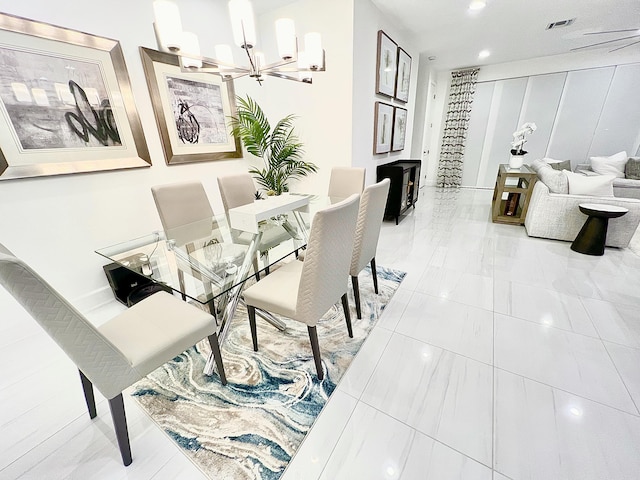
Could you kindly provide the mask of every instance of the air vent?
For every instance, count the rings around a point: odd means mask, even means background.
[[[576,19],[577,18],[574,18],[570,19],[553,22],[547,25],[546,29],[548,30],[556,28],[565,27],[569,26],[569,25],[573,24]]]

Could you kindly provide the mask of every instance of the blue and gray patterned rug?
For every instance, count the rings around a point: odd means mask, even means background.
[[[318,334],[325,375],[324,381],[318,381],[311,351],[306,325],[284,318],[288,328],[283,333],[258,318],[259,353],[253,351],[246,310],[242,306],[238,307],[229,335],[221,350],[229,385],[222,386],[217,375],[207,377],[202,373],[209,350],[207,342],[201,342],[136,384],[132,394],[151,417],[181,448],[184,453],[210,478],[248,480],[275,480],[279,478],[379,317],[405,276],[404,272],[378,267],[379,295],[374,295],[371,274],[368,268],[360,274],[360,289],[363,312],[362,321],[356,318],[351,287],[349,292],[354,338],[349,338],[341,306],[333,307],[317,325]]]

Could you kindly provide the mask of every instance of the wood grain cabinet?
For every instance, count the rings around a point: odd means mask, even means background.
[[[378,166],[377,169],[377,182],[385,178],[390,178],[390,188],[385,211],[385,217],[394,217],[397,225],[400,215],[407,211],[410,207],[414,207],[418,200],[421,160],[400,160],[394,162]]]

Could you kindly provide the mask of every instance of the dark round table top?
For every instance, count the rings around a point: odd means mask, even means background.
[[[595,217],[604,218],[616,218],[626,214],[629,210],[626,208],[614,205],[603,204],[587,203],[579,204],[579,208],[581,212],[587,215]]]

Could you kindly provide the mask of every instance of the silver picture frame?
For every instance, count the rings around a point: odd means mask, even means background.
[[[242,158],[242,150],[240,140],[232,135],[227,124],[229,117],[236,115],[235,95],[233,81],[223,81],[220,76],[206,73],[185,73],[181,71],[178,56],[146,48],[140,46],[140,52],[157,125],[160,135],[166,163],[170,165],[237,158]]]
[[[151,162],[140,119],[137,112],[120,43],[115,40],[7,14],[0,13],[0,56],[3,60],[3,67],[0,73],[0,180],[149,167]]]

